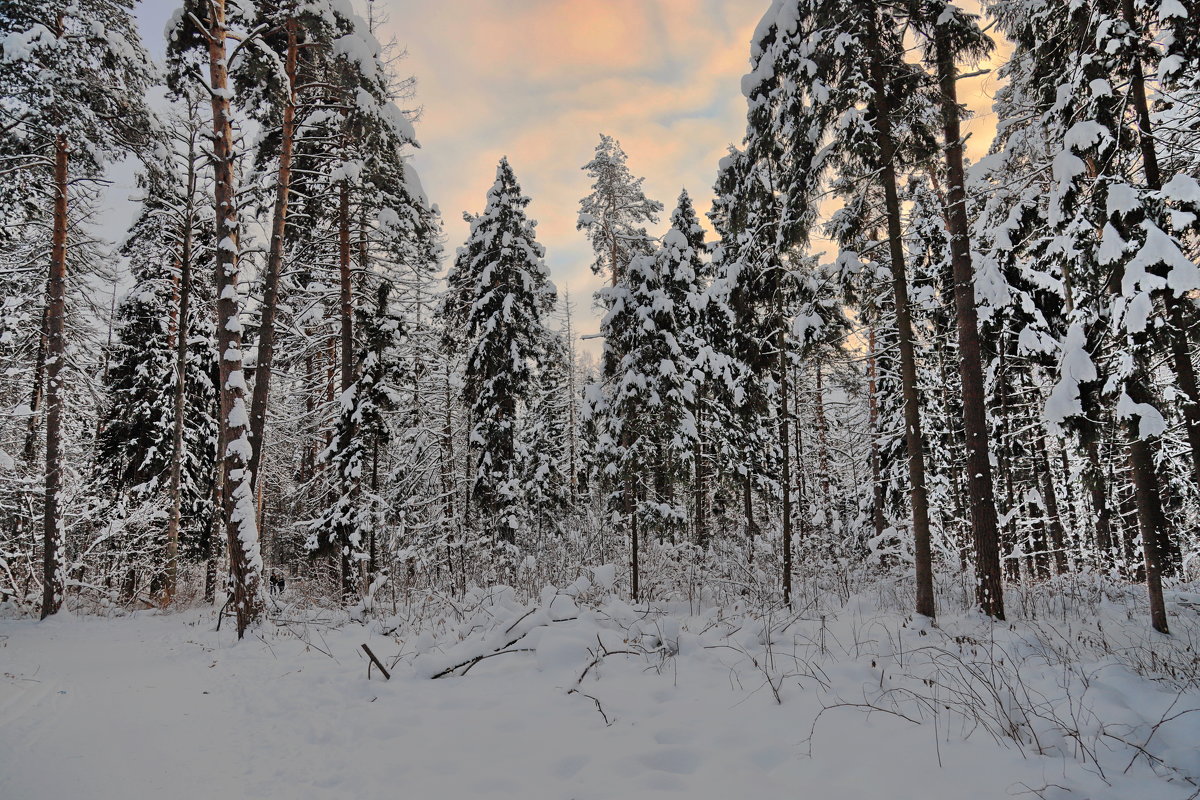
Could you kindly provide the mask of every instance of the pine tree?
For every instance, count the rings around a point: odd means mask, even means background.
[[[310,195],[320,194],[324,201],[309,205],[308,214],[326,224],[336,243],[334,264],[325,265],[335,274],[337,347],[329,362],[337,364],[340,411],[335,415],[336,433],[325,453],[330,464],[346,466],[360,447],[356,417],[342,413],[351,405],[360,365],[356,358],[356,310],[365,307],[357,296],[372,291],[372,284],[388,270],[377,266],[377,256],[383,254],[427,272],[430,234],[437,236],[436,216],[422,195],[415,174],[402,157],[407,148],[417,145],[411,121],[394,104],[396,93],[379,44],[359,20],[350,20],[348,29],[330,43],[331,57],[321,77],[325,103],[339,113],[325,120],[326,137],[309,134],[313,141],[302,143],[299,162],[308,175]],[[354,469],[336,468],[329,494],[343,510],[330,512],[337,525],[328,540],[338,553],[344,597],[357,593],[356,566],[368,541],[356,533],[352,515],[344,510],[347,503],[356,508],[361,494],[361,474]]]
[[[650,236],[643,225],[656,223],[664,205],[646,197],[642,188],[645,178],[635,178],[627,167],[627,156],[616,139],[602,133],[593,158],[582,168],[593,181],[591,194],[581,200],[577,228],[586,232],[596,256],[591,269],[597,274],[608,273],[615,287],[632,258],[649,253]]]
[[[707,470],[709,459],[705,452],[706,430],[705,419],[714,416],[705,386],[725,362],[718,358],[710,343],[713,337],[706,324],[709,318],[705,311],[708,285],[711,281],[711,265],[708,259],[704,233],[689,194],[684,189],[670,218],[670,228],[663,238],[659,255],[664,295],[672,308],[675,327],[674,335],[679,351],[675,366],[689,386],[685,399],[695,429],[680,431],[681,437],[692,442],[692,452],[679,459],[681,467],[690,464],[692,472],[691,476],[679,475],[673,478],[685,488],[690,481],[692,492],[693,542],[702,548],[707,544],[709,535],[706,517],[708,486]]]
[[[0,152],[12,159],[12,168],[38,174],[53,199],[53,232],[46,306],[46,455],[44,520],[43,618],[59,611],[63,598],[65,579],[61,556],[63,529],[59,498],[63,477],[63,370],[66,358],[67,271],[70,186],[73,181],[98,177],[106,163],[137,147],[151,124],[143,101],[151,79],[151,63],[136,34],[129,0],[14,0],[0,9],[0,30],[8,31],[0,61],[0,83],[7,101],[0,110]]]
[[[232,55],[226,44],[231,29],[239,20],[240,5],[227,7],[226,0],[186,0],[183,13],[175,18],[176,26],[171,32],[171,63],[175,86],[198,77],[206,56],[212,115],[212,157],[214,176],[215,239],[214,260],[219,362],[220,430],[220,509],[229,549],[232,592],[230,599],[236,614],[239,639],[261,611],[261,582],[262,564],[252,479],[248,469],[252,454],[249,438],[249,415],[245,401],[247,389],[243,367],[241,307],[239,287],[241,213],[236,186],[236,150],[229,70]]]
[[[759,526],[754,508],[755,492],[773,492],[777,440],[769,407],[775,362],[770,355],[770,296],[764,269],[770,227],[761,221],[765,207],[761,183],[749,179],[753,165],[744,151],[733,149],[722,163],[715,189],[716,195],[709,217],[720,238],[712,256],[714,277],[705,300],[705,330],[716,351],[704,368],[713,399],[712,410],[723,410],[729,424],[712,428],[724,432],[721,441],[714,443],[714,453],[727,473],[738,476],[731,491],[740,497],[749,559],[752,563]]]
[[[357,591],[355,576],[359,561],[366,560],[369,592],[377,575],[380,540],[385,531],[388,506],[380,476],[380,456],[398,437],[398,422],[394,414],[402,399],[402,387],[408,382],[410,367],[402,352],[405,335],[404,324],[393,306],[391,283],[384,281],[377,286],[373,306],[359,311],[360,350],[355,361],[361,365],[355,384],[339,398],[340,411],[333,443],[323,455],[338,478],[334,484],[343,491],[329,503],[313,526],[316,531],[327,531],[348,551],[351,588]],[[315,541],[309,549],[318,549]]]
[[[249,50],[249,63],[235,75],[239,93],[250,112],[270,133],[263,137],[255,156],[260,173],[273,168],[274,193],[271,202],[270,242],[262,281],[263,293],[258,330],[251,413],[251,443],[254,451],[249,468],[256,485],[260,478],[276,333],[275,319],[280,301],[280,276],[284,262],[297,140],[305,135],[309,118],[327,110],[320,87],[328,79],[334,52],[333,42],[353,30],[353,22],[334,3],[292,0],[269,0],[257,4],[257,18],[254,22],[260,45]]]
[[[962,395],[961,403],[967,455],[966,473],[975,551],[977,601],[986,614],[1003,620],[1003,592],[996,510],[985,403],[985,389],[968,213],[963,148],[957,88],[959,63],[976,63],[992,50],[993,44],[978,27],[977,18],[942,0],[929,0],[911,9],[910,16],[925,39],[925,60],[931,64],[939,84],[938,102],[941,108],[946,184],[945,217],[948,228]]]

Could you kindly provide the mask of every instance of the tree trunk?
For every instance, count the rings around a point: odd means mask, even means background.
[[[68,214],[68,145],[65,135],[57,134],[54,144],[54,199],[52,247],[49,278],[47,286],[46,409],[46,457],[44,513],[43,594],[41,618],[45,619],[61,608],[65,586],[62,561],[63,531],[59,501],[62,479],[61,433],[63,408],[61,372],[65,362],[65,334]]]
[[[794,483],[795,491],[795,506],[798,510],[795,525],[795,538],[801,542],[808,541],[809,527],[808,528],[809,517],[812,507],[810,503],[806,483],[805,452],[801,421],[800,373],[797,368],[792,381],[792,404],[793,410],[791,427],[793,436],[795,473]]]
[[[782,323],[777,332],[777,340],[779,379],[779,443],[782,455],[781,476],[781,484],[783,505],[782,514],[782,590],[785,603],[790,607],[792,603],[792,520],[790,452],[788,429],[789,410],[788,405],[788,364],[785,332]]]
[[[876,341],[875,328],[871,326],[868,333],[868,380],[869,404],[870,460],[873,490],[872,497],[872,520],[876,538],[882,537],[886,528],[885,505],[886,496],[881,471],[881,455],[878,442],[878,422],[879,418],[878,401]]]
[[[169,481],[170,508],[167,533],[167,566],[162,598],[164,605],[172,601],[177,591],[179,538],[182,512],[181,484],[184,455],[184,427],[187,409],[186,400],[186,385],[190,304],[192,284],[193,237],[195,225],[194,202],[197,178],[195,166],[196,137],[194,129],[189,139],[188,165],[186,184],[187,194],[181,228],[181,242],[178,274],[175,335],[176,357],[173,413],[172,456]]]
[[[822,493],[823,511],[826,517],[826,524],[832,524],[833,500],[831,490],[830,462],[828,432],[828,423],[825,411],[824,393],[823,367],[819,359],[815,365],[815,411],[817,427],[818,460],[820,471],[819,481]]]
[[[625,492],[626,511],[630,524],[630,532],[631,536],[630,547],[631,594],[633,602],[637,603],[640,597],[639,535],[637,514],[638,504],[635,486],[630,478],[626,483]]]
[[[1003,582],[1001,570],[997,516],[991,468],[985,405],[985,393],[967,214],[962,142],[956,86],[957,74],[946,27],[939,26],[936,33],[936,46],[946,149],[949,233],[960,356],[960,372],[962,384],[964,430],[967,449],[967,481],[976,559],[976,599],[984,613],[998,620],[1004,620]]]
[[[1165,634],[1169,633],[1161,580],[1162,572],[1159,536],[1165,525],[1158,484],[1149,443],[1138,438],[1137,423],[1130,420],[1130,459],[1135,487],[1139,526],[1141,531],[1146,583],[1148,591],[1152,626],[1155,630]]]
[[[873,47],[871,51],[871,77],[875,98],[876,122],[875,129],[880,155],[880,180],[885,197],[895,310],[901,365],[902,388],[910,484],[910,500],[912,508],[916,581],[916,612],[932,619],[935,615],[930,528],[914,342],[909,304],[900,203],[898,195],[890,105],[887,95],[888,80],[877,49]]]
[[[275,336],[275,320],[278,304],[279,284],[284,252],[295,134],[296,90],[298,53],[297,28],[295,18],[286,21],[287,45],[285,60],[285,71],[288,81],[288,94],[283,110],[281,128],[281,139],[271,237],[263,283],[263,299],[258,336],[257,358],[251,408],[251,424],[250,437],[252,453],[249,469],[256,488],[261,490],[260,471],[265,440],[265,426],[272,371]]]
[[[184,223],[182,251],[179,263],[177,316],[176,331],[176,361],[173,412],[172,454],[169,483],[170,508],[167,532],[167,566],[162,600],[164,605],[171,602],[177,590],[179,537],[182,509],[181,483],[184,452],[184,424],[186,413],[186,386],[188,343],[188,320],[191,290],[192,226],[190,218]]]
[[[695,541],[698,547],[705,550],[708,546],[708,536],[706,512],[707,480],[705,457],[703,443],[703,398],[701,392],[696,403],[696,422],[697,436],[694,446],[694,511]]]
[[[577,441],[578,429],[578,405],[576,395],[576,354],[570,296],[569,292],[564,292],[565,330],[568,347],[569,364],[568,373],[568,396],[569,426],[568,433],[569,455],[569,470],[570,474],[569,485],[572,505],[578,502],[579,487],[577,463],[578,459],[578,445]]]
[[[1092,509],[1095,515],[1094,544],[1099,554],[1101,569],[1110,571],[1115,565],[1114,543],[1112,538],[1111,519],[1112,514],[1105,489],[1106,482],[1094,431],[1087,431],[1084,445],[1088,464],[1088,475],[1086,481],[1091,501]]]
[[[224,494],[224,461],[219,457],[215,460],[211,499],[214,511],[212,519],[204,534],[202,545],[205,562],[205,576],[204,599],[207,603],[215,603],[218,571],[218,554],[217,549],[223,518],[221,501]],[[225,451],[224,426],[219,425],[216,451],[218,455]]]
[[[217,303],[217,338],[220,361],[221,426],[224,430],[225,452],[218,455],[224,463],[222,502],[223,523],[228,541],[232,589],[232,602],[236,615],[239,640],[261,610],[261,557],[258,540],[252,481],[248,469],[251,452],[245,395],[238,288],[239,272],[238,244],[240,231],[235,183],[234,152],[226,42],[225,0],[210,0],[209,32],[209,79],[213,120],[214,193],[218,243],[215,252]]]
[[[1068,570],[1065,533],[1061,517],[1050,461],[1046,452],[1046,445],[1043,435],[1039,440],[1039,448],[1043,471],[1042,492],[1044,496],[1044,502],[1054,554],[1053,558],[1056,574],[1065,574]]]
[[[1130,438],[1130,461],[1136,491],[1139,525],[1142,534],[1147,586],[1149,597],[1152,627],[1162,633],[1169,633],[1161,583],[1163,565],[1161,555],[1169,549],[1169,535],[1162,509],[1161,495],[1150,443],[1140,438],[1140,422],[1131,418],[1128,423]],[[1200,398],[1193,369],[1182,309],[1173,296],[1171,289],[1166,289],[1164,295],[1172,320],[1171,347],[1177,380],[1188,399],[1184,412],[1193,459],[1193,475],[1200,486]],[[1160,190],[1162,185],[1141,61],[1134,51],[1130,66],[1132,98],[1137,119],[1144,177],[1150,190]],[[1150,398],[1142,397],[1149,377],[1138,364],[1128,382],[1127,392],[1135,402],[1146,402]],[[1137,34],[1139,43],[1143,40],[1133,0],[1122,0],[1122,14],[1130,29]]]
[[[354,383],[353,316],[350,211],[350,195],[348,181],[344,179],[340,182],[339,199],[339,264],[340,386],[343,397],[351,390]],[[357,554],[362,544],[353,542],[350,522],[342,518],[338,523],[338,533],[343,595],[347,600],[357,594],[357,583],[354,575],[357,564]],[[338,449],[344,458],[349,453],[354,437],[354,426],[349,414],[343,411],[345,421],[341,428]],[[356,479],[348,473],[349,464],[343,461],[340,479],[343,498],[352,495],[356,488]]]
[[[748,552],[748,565],[754,565],[755,541],[757,533],[757,524],[755,520],[753,508],[753,494],[752,479],[749,464],[743,483],[743,502]]]
[[[27,466],[32,468],[36,455],[40,411],[42,403],[47,353],[48,327],[48,309],[43,307],[41,318],[39,342],[35,357],[35,362],[30,403],[30,415],[27,428],[24,446],[24,459]],[[49,296],[49,287],[47,287],[47,299]]]

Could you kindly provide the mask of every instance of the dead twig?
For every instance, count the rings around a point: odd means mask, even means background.
[[[381,672],[384,676],[386,680],[390,680],[390,674],[387,669],[371,650],[365,642],[361,646],[362,650],[366,653],[370,660],[368,667],[368,679],[370,679],[370,664],[373,663]]]

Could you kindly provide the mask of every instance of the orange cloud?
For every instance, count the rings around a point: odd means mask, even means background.
[[[392,16],[381,37],[394,36],[410,55],[400,68],[418,78],[418,101],[424,109],[417,131],[425,148],[414,158],[429,193],[444,211],[449,247],[457,247],[468,233],[460,212],[480,210],[500,155],[508,155],[527,194],[555,283],[569,287],[582,312],[591,304],[586,298],[602,283],[586,268],[592,257],[586,241],[575,228],[578,200],[591,190],[580,166],[589,159],[601,130],[621,140],[635,174],[646,176],[646,191],[670,209],[681,187],[687,186],[701,211],[707,210],[718,161],[744,134],[746,106],[740,92],[740,78],[747,70],[751,34],[769,4],[768,0],[442,0],[377,0],[376,6]],[[974,159],[986,152],[995,125],[989,110],[996,83],[994,74],[960,83],[963,100],[978,116],[966,126],[973,135],[967,151]],[[596,320],[580,319],[582,332],[594,332]],[[961,5],[977,11],[974,0]]]

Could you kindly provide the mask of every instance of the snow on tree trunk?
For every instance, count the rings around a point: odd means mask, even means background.
[[[239,292],[239,211],[237,203],[234,164],[235,155],[226,42],[226,0],[211,0],[208,26],[209,78],[211,93],[217,246],[215,256],[217,303],[217,336],[220,359],[220,424],[225,451],[221,454],[224,477],[221,498],[221,509],[229,551],[232,603],[236,616],[239,639],[261,611],[261,559],[252,479],[248,467],[252,455],[249,437],[249,417],[245,404],[246,386],[243,369],[242,335]]]

